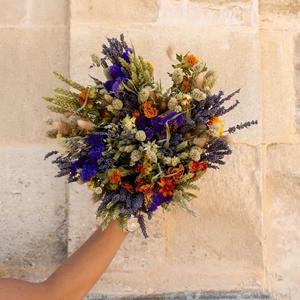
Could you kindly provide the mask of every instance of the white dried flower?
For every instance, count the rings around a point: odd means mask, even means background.
[[[178,104],[178,102],[176,98],[172,97],[168,102],[168,109],[170,110],[174,110],[175,108]]]
[[[206,98],[206,94],[200,90],[196,88],[192,90],[191,94],[192,98],[196,100],[197,101],[201,101],[205,99]]]
[[[134,150],[131,152],[130,159],[131,157],[131,161],[136,162],[140,160],[141,158],[141,152],[138,150]]]
[[[115,110],[121,110],[123,107],[123,102],[119,99],[115,99],[112,101],[112,105]]]
[[[136,133],[135,137],[136,139],[137,140],[142,142],[146,140],[146,133],[142,130],[138,130]]]
[[[178,165],[180,163],[180,159],[177,157],[165,157],[164,160],[166,164],[174,167]]]
[[[109,103],[111,103],[113,99],[113,97],[111,95],[107,94],[105,94],[104,97],[105,101]]]
[[[174,109],[174,111],[178,113],[182,111],[182,107],[180,105],[176,105]]]
[[[177,94],[176,93],[175,98],[178,100],[182,100],[184,97],[184,93],[181,92]]]
[[[136,127],[135,122],[136,118],[135,117],[131,117],[128,115],[126,115],[126,116],[121,122],[127,129],[131,130]]]
[[[100,195],[102,192],[102,188],[100,187],[96,187],[95,189],[94,187],[94,192],[98,195]]]
[[[152,88],[149,86],[147,86],[142,89],[140,91],[138,95],[139,102],[142,103],[149,99],[150,95],[150,92]]]
[[[173,72],[172,76],[172,80],[173,80],[175,84],[179,84],[183,81],[184,75],[183,70],[180,68],[176,68]]]
[[[190,155],[189,153],[190,158],[194,161],[199,161],[202,153],[203,152],[201,148],[195,147],[193,147],[190,151]]]
[[[107,111],[112,112],[114,111],[114,109],[112,105],[107,105],[106,107]]]

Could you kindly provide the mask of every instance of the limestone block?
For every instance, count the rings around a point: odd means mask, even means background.
[[[24,22],[26,18],[27,10],[27,2],[25,1],[13,0],[0,0],[1,14],[0,26],[8,26],[17,25]]]
[[[158,17],[158,11],[159,9],[158,0],[129,0],[125,1],[111,0],[103,0],[99,1],[95,0],[71,0],[71,21],[75,23],[77,22],[82,23],[94,23],[98,24],[105,23],[112,23],[115,25],[127,23],[143,23],[154,22]]]
[[[299,1],[281,0],[261,0],[259,1],[260,7],[260,12],[263,14],[298,14],[300,11],[300,5]]]
[[[168,47],[174,48],[174,52],[185,53],[189,50],[207,62],[208,66],[216,71],[218,75],[218,79],[215,90],[221,89],[227,94],[241,87],[241,93],[233,99],[240,99],[240,105],[233,111],[225,117],[226,127],[232,126],[243,121],[258,119],[259,125],[235,134],[234,139],[238,142],[257,144],[261,142],[261,103],[259,93],[260,72],[259,59],[259,45],[257,33],[251,29],[229,30],[218,28],[192,29],[167,27],[163,26],[141,26],[133,28],[129,26],[104,28],[91,26],[73,25],[71,29],[71,54],[70,71],[73,78],[85,84],[89,82],[87,72],[99,78],[99,70],[89,71],[90,59],[90,54],[95,53],[100,54],[100,46],[105,41],[105,37],[118,36],[122,31],[128,41],[132,41],[138,54],[150,61],[154,66],[156,80],[162,79],[162,83],[166,88],[170,83],[170,77],[166,74],[172,70],[171,64],[175,63],[166,56]]]
[[[294,51],[294,59],[295,67],[294,65],[295,76],[294,83],[296,95],[295,114],[295,120],[297,133],[299,136],[300,130],[300,34],[299,34],[295,37],[294,42],[295,42]]]
[[[1,71],[0,78],[2,89],[2,99],[0,102],[0,143],[13,142],[46,142],[46,137],[45,133],[47,127],[44,120],[49,114],[46,101],[42,100],[42,96],[49,96],[53,87],[62,85],[51,75],[54,69],[66,74],[68,71],[68,46],[67,33],[65,28],[51,27],[53,28],[40,27],[35,29],[25,28],[13,28],[1,29],[0,34],[1,45],[0,49],[0,67]]]
[[[0,154],[1,167],[0,190],[1,195],[0,204],[0,271],[1,277],[9,277],[24,278],[30,280],[43,280],[66,258],[67,237],[65,197],[65,184],[63,179],[54,178],[58,170],[48,161],[44,161],[44,155],[51,150],[44,146],[34,145],[36,146],[10,147],[0,147]]]
[[[294,72],[294,52],[293,35],[289,31],[271,30],[262,30],[261,34],[262,74],[262,98],[264,110],[263,119],[263,138],[265,142],[287,142],[292,141],[296,138],[295,117],[295,88],[293,80]]]
[[[266,196],[264,208],[265,223],[265,230],[266,240],[265,244],[266,250],[266,258],[267,278],[270,289],[273,293],[275,299],[300,299],[300,284],[299,280],[300,268],[300,235],[299,231],[300,223],[300,167],[299,163],[300,159],[300,144],[291,145],[287,144],[272,144],[267,147],[266,182]]]
[[[27,6],[28,10],[27,22],[31,25],[67,25],[69,20],[68,21],[69,14],[68,10],[69,2],[68,0],[53,0],[49,1],[41,0],[30,0],[29,3],[31,3]]]
[[[261,171],[260,150],[252,146],[242,145],[232,145],[233,153],[226,161],[226,165],[217,171],[209,170],[197,183],[200,189],[197,193],[198,197],[191,202],[190,207],[199,215],[195,218],[179,208],[172,211],[167,216],[166,224],[167,230],[167,246],[166,251],[171,271],[169,279],[173,286],[186,290],[197,290],[199,286],[203,289],[237,289],[254,288],[262,283],[262,270],[263,272],[261,237]],[[176,275],[180,271],[181,276]]]
[[[158,22],[161,24],[178,26],[187,25],[194,27],[197,26],[209,26],[228,25],[239,26],[237,25],[256,26],[258,19],[258,11],[257,2],[252,0],[238,1],[227,1],[219,0],[215,1],[201,0],[180,1],[176,0],[165,0],[160,2],[160,13]]]

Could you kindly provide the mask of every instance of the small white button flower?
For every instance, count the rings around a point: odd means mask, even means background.
[[[141,158],[141,152],[138,150],[133,150],[131,153],[130,157],[132,162],[136,162],[140,160]]]
[[[191,93],[192,98],[196,100],[197,101],[201,101],[205,99],[206,98],[206,94],[200,90],[196,88],[197,89],[193,89]]]
[[[146,133],[142,130],[138,130],[136,133],[135,137],[136,139],[137,140],[142,142],[146,140]]]
[[[114,99],[112,102],[112,105],[115,110],[121,110],[123,107],[123,103],[122,101],[118,99]]]
[[[173,72],[172,76],[172,80],[173,80],[175,84],[179,84],[183,81],[184,75],[183,70],[180,68],[176,68]]]

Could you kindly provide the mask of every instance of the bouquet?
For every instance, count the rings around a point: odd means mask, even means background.
[[[172,84],[167,90],[163,89],[160,83],[154,81],[152,64],[137,54],[133,46],[129,47],[121,33],[120,38],[107,38],[108,43],[102,46],[102,58],[92,54],[92,68],[101,68],[107,80],[102,81],[92,76],[93,85],[85,86],[66,78],[58,72],[53,72],[57,77],[70,86],[70,89],[54,88],[55,96],[43,98],[50,102],[49,110],[61,114],[60,120],[50,122],[54,127],[47,133],[63,142],[64,151],[50,151],[45,158],[56,155],[52,162],[60,168],[57,176],[67,176],[69,182],[86,183],[93,193],[94,200],[100,202],[96,215],[102,219],[101,226],[103,230],[112,220],[117,219],[124,230],[128,230],[128,222],[134,218],[138,223],[144,236],[148,237],[145,222],[145,216],[149,219],[160,206],[167,211],[177,204],[195,216],[194,211],[189,208],[189,201],[197,197],[190,191],[197,188],[195,182],[205,173],[208,168],[217,169],[224,164],[224,157],[232,153],[228,143],[228,134],[258,123],[254,120],[242,123],[224,130],[224,124],[221,117],[236,107],[239,100],[225,108],[225,104],[240,91],[237,90],[225,97],[223,92],[213,93],[212,90],[216,80],[216,75],[201,59],[190,53],[176,55],[177,63],[172,65],[173,69],[168,75],[172,78]]]

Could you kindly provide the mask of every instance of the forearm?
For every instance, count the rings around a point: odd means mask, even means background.
[[[114,257],[127,235],[121,228],[117,221],[113,221],[109,225],[102,233],[98,228],[93,235],[50,276],[45,282],[37,284],[26,282],[21,280],[7,279],[0,280],[0,299],[13,300],[77,300],[81,300],[88,292],[104,272]]]
[[[64,264],[54,272],[44,284],[60,298],[57,299],[82,299],[101,276],[104,272],[114,257],[127,235],[127,233],[123,231],[117,221],[113,221],[102,233],[100,229],[97,229],[93,235],[70,257],[66,260]]]

